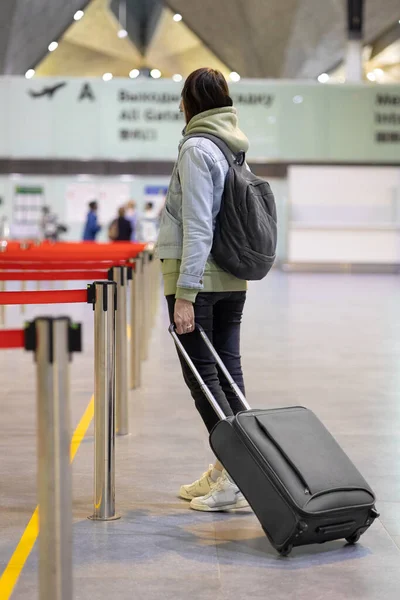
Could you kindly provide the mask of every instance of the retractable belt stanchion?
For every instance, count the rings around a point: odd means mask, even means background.
[[[141,297],[142,315],[141,324],[142,322],[141,331],[141,360],[147,360],[148,356],[148,350],[150,330],[150,314],[151,314],[149,297],[150,293],[150,274],[149,272],[150,268],[149,253],[145,250],[142,255],[142,273]]]
[[[59,318],[39,318],[27,325],[25,332],[25,348],[34,351],[37,365],[37,429],[38,451],[38,492],[40,529],[39,538],[39,600],[73,600],[72,583],[72,490],[70,456],[69,362],[72,351],[79,351],[81,347],[80,325],[72,325],[67,316]]]
[[[116,355],[115,378],[116,384],[115,388],[116,400],[116,428],[118,435],[127,435],[129,431],[128,398],[128,346],[127,323],[127,296],[128,290],[127,267],[121,266],[113,267],[109,272],[109,280],[116,282],[116,319],[115,323],[116,333]]]
[[[119,519],[115,512],[115,320],[116,282],[104,282],[96,282],[88,287],[88,303],[94,304],[95,338],[95,469],[94,494],[94,512],[90,519],[104,521]]]
[[[130,389],[135,389],[141,386],[141,332],[142,327],[141,323],[142,311],[142,256],[140,255],[135,261],[135,266],[131,273],[130,286],[130,325],[131,329],[130,344]]]

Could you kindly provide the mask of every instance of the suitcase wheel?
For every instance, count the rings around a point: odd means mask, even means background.
[[[362,535],[360,531],[356,531],[353,535],[347,538],[346,537],[346,542],[349,544],[353,545],[357,543],[360,539],[361,535]]]
[[[279,551],[280,556],[285,557],[289,556],[293,549],[293,545],[290,544],[284,547],[280,550]]]

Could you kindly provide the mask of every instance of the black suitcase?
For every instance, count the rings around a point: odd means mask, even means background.
[[[252,410],[201,327],[197,326],[198,331],[237,395],[246,409],[235,416],[227,418],[205,384],[182,345],[172,324],[170,332],[178,349],[191,369],[220,420],[210,434],[210,445],[215,454],[243,493],[259,520],[272,545],[283,556],[287,556],[295,546],[325,542],[344,538],[349,544],[354,544],[379,515],[375,508],[375,495],[360,473],[325,427],[311,411],[301,406],[266,410]]]

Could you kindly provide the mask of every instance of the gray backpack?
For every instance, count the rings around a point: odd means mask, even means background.
[[[223,269],[240,279],[247,280],[259,280],[265,277],[271,268],[276,258],[277,232],[277,217],[274,196],[268,183],[256,176],[248,170],[245,159],[245,152],[240,152],[234,159],[231,151],[225,142],[213,135],[202,133],[189,135],[184,138],[199,137],[209,139],[221,150],[229,164],[229,169],[226,177],[220,212],[217,217],[211,254],[216,263]]]

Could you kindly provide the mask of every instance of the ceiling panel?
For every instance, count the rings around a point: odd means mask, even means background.
[[[77,72],[92,75],[114,68],[117,74],[127,74],[131,68],[146,66],[159,69],[166,75],[178,72],[185,76],[192,70],[202,65],[212,65],[226,73],[232,70],[239,72],[242,77],[257,77],[314,78],[323,71],[330,69],[344,58],[346,44],[346,0],[164,0],[169,9],[164,9],[144,57],[132,40],[117,38],[119,23],[109,8],[109,0],[19,0],[0,0],[0,73],[23,74],[27,69],[40,63],[37,74],[49,73],[72,74],[76,64]],[[400,19],[400,0],[366,0],[365,41],[371,42]],[[47,46],[52,39],[60,41],[59,49],[51,55],[47,55]],[[76,24],[72,16],[78,8],[85,8],[85,17]],[[184,20],[180,24],[172,21],[173,12],[182,13]],[[134,0],[137,6],[144,0]]]
[[[227,76],[230,71],[226,65],[214,55],[188,27],[184,22],[177,23],[173,21],[173,13],[167,9],[164,11],[147,53],[146,58],[147,63],[160,69],[165,76],[172,76],[175,72],[186,76],[195,69],[206,66],[220,70]]]
[[[71,25],[62,38],[56,51],[47,54],[36,69],[36,76],[62,75],[67,76],[100,76],[106,72],[110,72],[115,76],[126,77],[133,68],[158,68],[166,78],[178,73],[185,76],[195,69],[207,65],[221,70],[228,76],[229,70],[201,41],[188,27],[185,23],[176,23],[173,19],[173,13],[168,9],[164,9],[145,55],[143,56],[129,38],[119,39],[117,35],[120,25],[114,15],[109,9],[108,0],[92,0],[82,20]]]
[[[48,45],[53,40],[57,40],[62,32],[69,27],[76,11],[86,6],[88,0],[50,0],[14,0],[14,11],[11,19],[8,23],[9,31],[8,43],[2,71],[7,74],[24,74],[28,68],[36,64],[46,54]],[[3,5],[4,0],[0,0],[0,21],[5,26],[5,18],[10,15],[4,9],[8,1]]]
[[[123,60],[117,56],[89,48],[75,45],[65,41],[59,47],[56,53],[49,54],[41,63],[37,70],[37,76],[78,76],[82,77],[91,76],[101,76],[106,72],[110,72],[117,77],[127,77],[131,69],[136,66],[129,59]]]
[[[171,9],[182,14],[186,23],[196,32],[221,60],[245,77],[261,77],[314,78],[343,59],[346,46],[346,0],[201,0],[168,0]],[[371,41],[400,19],[400,0],[365,0],[365,40]]]

